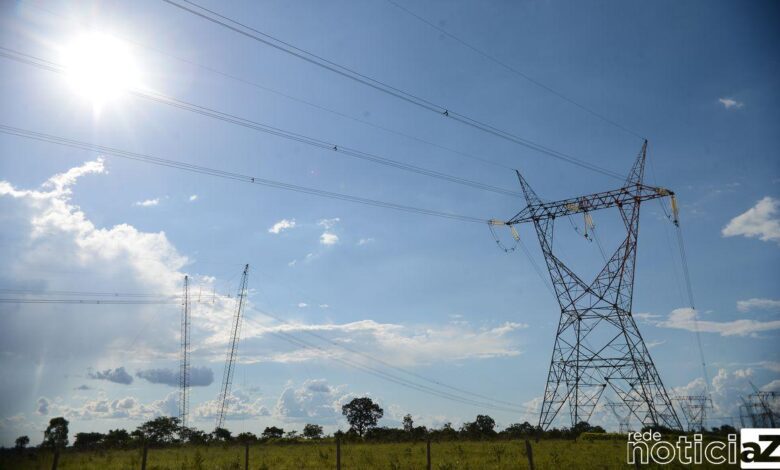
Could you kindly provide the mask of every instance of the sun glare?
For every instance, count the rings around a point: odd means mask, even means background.
[[[70,84],[78,94],[90,100],[94,105],[99,106],[116,99],[124,92],[140,86],[139,72],[133,59],[130,49],[123,43],[118,40],[104,34],[96,33],[90,33],[79,36],[63,49],[63,61]]]

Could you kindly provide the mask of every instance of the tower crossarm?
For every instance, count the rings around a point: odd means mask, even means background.
[[[555,218],[579,213],[588,212],[642,202],[654,199],[674,196],[674,192],[665,188],[636,183],[632,185],[621,188],[568,199],[550,202],[532,202],[508,221],[506,225],[512,225]]]

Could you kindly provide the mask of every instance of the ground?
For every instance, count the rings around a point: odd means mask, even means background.
[[[510,470],[530,468],[523,441],[459,442],[435,442],[431,444],[432,470]],[[536,469],[634,469],[626,463],[626,445],[624,441],[596,441],[542,440],[538,443],[531,441]],[[334,441],[324,440],[318,443],[286,444],[255,444],[250,447],[249,468],[269,470],[336,469],[336,453]],[[244,447],[235,445],[228,446],[213,445],[207,446],[148,450],[147,470],[244,470]],[[341,467],[346,470],[371,469],[426,469],[426,443],[365,444],[341,444]],[[105,469],[136,470],[141,468],[141,450],[77,452],[69,450],[61,455],[58,469],[101,470]],[[0,457],[0,470],[50,470],[52,463],[52,453],[31,451],[24,454],[6,451]],[[662,469],[692,468],[678,464],[641,466]],[[712,465],[693,468],[731,468],[725,465],[716,466]]]

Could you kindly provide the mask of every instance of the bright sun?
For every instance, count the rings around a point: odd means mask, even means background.
[[[120,41],[104,34],[96,33],[87,33],[78,37],[64,48],[62,58],[70,84],[78,94],[92,101],[93,105],[100,106],[119,97],[123,92],[140,86],[139,72],[133,59],[130,49]]]

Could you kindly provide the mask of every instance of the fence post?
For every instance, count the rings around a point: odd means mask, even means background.
[[[142,453],[141,470],[146,470],[147,462],[148,446],[146,442],[144,442],[143,447]]]
[[[53,459],[52,466],[52,470],[57,470],[59,458],[60,454],[59,449],[55,449]]]
[[[426,455],[427,461],[427,470],[431,470],[431,441],[429,438],[427,441]]]
[[[337,470],[341,470],[341,460],[340,443],[340,439],[336,437],[336,466]]]
[[[527,439],[526,438],[525,443],[526,451],[530,469],[535,470],[535,467],[533,457],[533,452],[532,447],[529,440]]]
[[[249,470],[249,445],[247,442],[245,445],[245,470]]]

